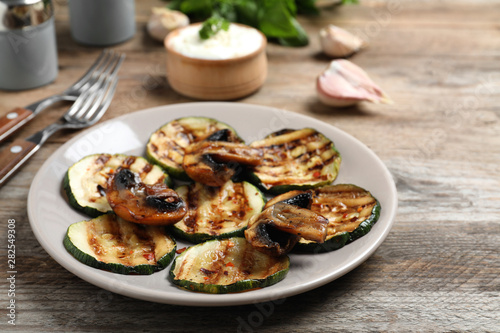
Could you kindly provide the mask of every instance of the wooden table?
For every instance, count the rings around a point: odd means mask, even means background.
[[[105,331],[222,332],[241,331],[298,332],[411,331],[440,332],[500,332],[500,190],[500,1],[449,0],[416,2],[403,0],[389,1],[367,0],[358,5],[325,10],[320,17],[299,19],[311,37],[310,46],[302,48],[287,48],[276,45],[268,45],[269,76],[263,88],[255,94],[237,102],[271,106],[314,117],[344,130],[368,145],[385,163],[394,177],[399,195],[399,210],[393,229],[383,244],[368,260],[350,273],[327,285],[267,307],[252,305],[223,308],[182,307],[145,302],[105,291],[78,278],[61,267],[41,248],[30,228],[26,211],[26,201],[30,184],[40,165],[63,143],[77,133],[67,132],[54,135],[21,172],[0,190],[1,252],[1,310],[0,331]],[[396,103],[389,106],[364,103],[348,109],[332,109],[319,103],[315,95],[314,80],[329,62],[321,53],[316,35],[329,22],[366,36],[371,47],[350,59],[365,69]],[[163,47],[144,34],[151,6],[162,4],[155,0],[137,0],[137,33],[134,39],[112,48],[127,54],[116,96],[104,119],[155,106],[192,101],[170,90],[165,77]],[[34,90],[19,92],[0,92],[0,112],[4,113],[13,108],[61,91],[85,71],[102,49],[77,45],[70,37],[66,3],[57,0],[56,18],[60,73],[55,83]],[[8,219],[16,220],[16,280],[15,285],[16,327],[8,324],[7,244]],[[46,111],[17,135],[26,136],[57,120],[63,107]]]

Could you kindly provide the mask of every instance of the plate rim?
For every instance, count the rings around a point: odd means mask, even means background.
[[[81,279],[101,288],[119,294],[137,299],[153,302],[176,305],[193,306],[226,306],[252,304],[286,298],[309,291],[331,282],[346,274],[368,259],[384,241],[388,235],[394,223],[398,206],[397,189],[393,178],[387,167],[375,153],[362,142],[350,134],[330,124],[309,116],[273,107],[246,103],[224,102],[190,102],[157,106],[128,113],[105,121],[82,131],[56,149],[43,163],[33,179],[27,198],[27,208],[29,223],[37,240],[45,251],[58,263],[67,270]],[[89,270],[87,275],[81,273],[77,265],[72,265],[59,256],[56,249],[46,242],[42,235],[41,225],[34,222],[35,221],[33,209],[34,191],[39,180],[50,164],[60,153],[83,138],[87,133],[116,122],[122,121],[141,113],[151,113],[173,111],[178,108],[182,109],[187,108],[199,107],[203,108],[204,105],[212,107],[220,106],[224,108],[231,107],[235,108],[250,109],[254,108],[276,112],[292,113],[294,117],[305,119],[309,122],[322,124],[322,126],[330,127],[341,133],[356,144],[360,146],[377,161],[382,168],[385,178],[389,180],[389,186],[391,193],[391,206],[381,208],[388,211],[387,222],[383,226],[380,236],[361,253],[334,274],[329,274],[292,288],[288,292],[270,293],[264,293],[264,296],[253,298],[245,295],[251,295],[253,292],[218,295],[191,293],[186,291],[182,299],[171,299],[152,293],[144,295],[144,290],[135,286],[128,285],[124,286],[124,282],[105,283],[100,275],[92,270],[100,271],[93,268]],[[168,271],[171,265],[160,272]],[[331,138],[335,143],[335,138]],[[376,226],[381,226],[377,222]],[[226,122],[223,118],[221,121]]]

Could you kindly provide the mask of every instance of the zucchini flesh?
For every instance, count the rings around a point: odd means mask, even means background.
[[[313,188],[329,184],[337,177],[341,159],[339,152],[335,148],[333,142],[312,128],[305,128],[300,130],[283,130],[272,134],[262,140],[253,142],[250,147],[263,149],[264,155],[261,163],[252,169],[251,177],[261,188],[274,194],[280,194],[291,190]]]
[[[182,168],[182,164],[186,148],[191,144],[202,141],[210,135],[220,130],[227,129],[231,132],[227,141],[236,142],[243,142],[236,133],[235,130],[226,124],[211,118],[203,117],[184,117],[172,121],[164,125],[151,135],[147,144],[146,151],[147,156],[150,161],[161,166],[173,177],[184,180],[190,180]]]
[[[310,252],[322,252],[336,250],[368,233],[379,218],[381,208],[379,202],[369,192],[362,188],[351,184],[334,185],[326,186],[313,190],[313,196],[311,209],[329,219],[326,241],[322,244],[317,243],[301,239],[294,249]]]
[[[186,204],[187,208],[187,212],[183,219],[174,225],[171,230],[174,235],[194,243],[198,243],[211,239],[220,239],[243,235],[246,228],[248,220],[253,216],[260,213],[265,203],[265,198],[259,189],[247,182],[238,182],[228,181],[221,187],[211,187],[196,183],[179,187],[176,191]]]
[[[70,225],[64,239],[64,246],[76,259],[89,266],[122,274],[129,274],[134,273],[147,275],[159,270],[163,269],[169,265],[175,255],[176,243],[165,231],[163,227],[141,225],[125,221],[113,214],[105,214],[91,220],[79,222]]]
[[[252,289],[265,287],[276,283],[284,279],[289,269],[290,263],[288,256],[282,256],[277,258],[269,256],[258,251],[249,244],[244,238],[235,237],[222,240],[213,240],[190,247],[175,259],[169,274],[170,280],[176,285],[187,290],[215,294],[247,291]]]
[[[113,211],[107,201],[105,191],[108,179],[120,168],[127,168],[138,174],[142,181],[147,184],[165,183],[170,186],[170,178],[160,167],[149,163],[145,158],[120,154],[93,154],[85,157],[71,166],[66,173],[63,183],[64,188],[71,206],[91,217],[95,217]]]

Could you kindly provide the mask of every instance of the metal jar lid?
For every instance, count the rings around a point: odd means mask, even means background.
[[[53,15],[53,7],[52,0],[0,0],[0,31],[8,31],[17,30],[39,25],[49,20]]]

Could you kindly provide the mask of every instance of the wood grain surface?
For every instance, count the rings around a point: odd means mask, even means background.
[[[91,285],[65,270],[42,249],[30,228],[26,211],[26,201],[30,184],[40,165],[63,143],[75,135],[72,131],[55,134],[24,168],[0,190],[0,330],[4,332],[150,332],[500,332],[500,1],[450,0],[423,1],[397,0],[366,0],[357,5],[324,10],[318,18],[299,17],[311,39],[310,45],[302,48],[289,48],[268,44],[269,77],[260,91],[237,102],[271,106],[314,117],[348,132],[369,146],[385,163],[394,177],[399,195],[399,209],[393,229],[385,241],[371,257],[356,269],[335,281],[309,292],[276,302],[224,308],[183,307],[151,303],[115,294]],[[314,79],[330,62],[320,51],[317,35],[319,28],[331,22],[365,37],[370,44],[369,48],[349,59],[363,68],[395,101],[394,105],[361,104],[347,109],[333,109],[320,104],[315,94]],[[155,106],[192,101],[171,90],[166,81],[163,46],[144,34],[150,7],[164,4],[156,0],[136,1],[137,33],[133,39],[112,48],[127,54],[114,100],[104,119]],[[66,1],[56,1],[56,25],[59,56],[59,76],[55,82],[39,89],[16,92],[0,92],[0,115],[63,90],[80,76],[99,54],[102,48],[80,46],[71,39]],[[15,296],[16,314],[15,326],[9,324],[8,236],[8,222],[15,219],[16,251]],[[6,147],[13,139],[26,137],[57,119],[65,109],[64,104],[41,113],[0,148]]]

